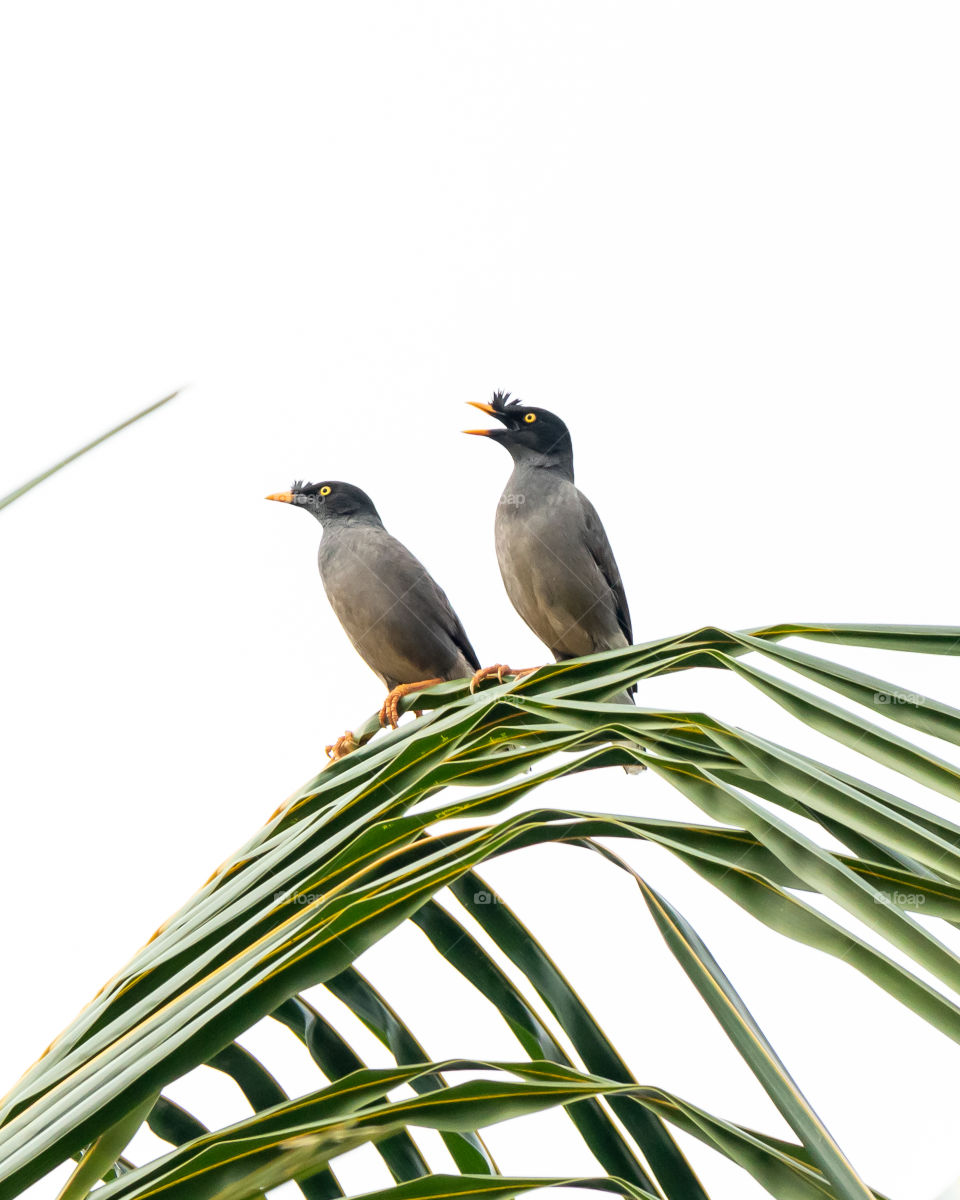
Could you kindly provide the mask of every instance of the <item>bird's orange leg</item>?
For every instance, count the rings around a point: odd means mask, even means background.
[[[519,678],[529,674],[539,669],[539,667],[535,667],[520,669],[515,669],[505,664],[498,663],[478,670],[472,677],[470,685],[470,692],[474,693],[479,685],[487,679],[496,676],[498,683],[502,683],[504,675]]]
[[[355,750],[360,746],[353,732],[348,730],[332,744],[325,747],[325,753],[330,762],[335,762]]]
[[[397,728],[399,715],[398,706],[400,699],[412,693],[445,682],[442,678],[438,677],[421,681],[397,685],[389,692],[382,705],[379,716],[380,725],[384,728],[388,723],[393,729]]]

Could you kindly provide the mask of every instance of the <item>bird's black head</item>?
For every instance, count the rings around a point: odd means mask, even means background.
[[[356,486],[340,481],[331,480],[315,483],[295,482],[289,492],[270,494],[266,499],[289,503],[306,509],[325,526],[338,520],[350,519],[380,523],[380,517],[370,497]]]
[[[573,460],[572,443],[568,429],[561,419],[547,410],[522,404],[519,400],[510,398],[510,393],[494,392],[491,404],[468,402],[474,407],[496,418],[503,425],[502,429],[476,429],[463,432],[488,437],[504,445],[516,463],[557,469],[573,478]]]

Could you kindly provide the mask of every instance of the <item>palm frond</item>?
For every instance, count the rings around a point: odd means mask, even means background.
[[[7,494],[0,498],[0,509],[4,508],[20,498],[28,492],[70,464],[122,431],[165,405],[177,397],[183,389],[178,389],[136,413],[105,432]]]
[[[631,682],[684,670],[726,669],[822,735],[942,795],[960,799],[958,767],[860,715],[862,708],[951,745],[960,744],[960,711],[781,642],[788,637],[933,655],[960,653],[957,627],[778,625],[736,634],[712,628],[548,667],[472,696],[463,683],[444,684],[415,698],[425,717],[381,736],[374,717],[359,732],[363,748],[320,773],[286,802],[134,956],[15,1086],[0,1106],[0,1197],[13,1196],[55,1166],[96,1145],[74,1190],[107,1171],[143,1118],[174,1147],[168,1154],[111,1179],[102,1196],[248,1196],[293,1178],[310,1199],[343,1194],[329,1165],[352,1145],[375,1144],[396,1183],[383,1197],[510,1194],[566,1181],[503,1176],[477,1132],[494,1121],[559,1105],[607,1175],[586,1185],[636,1196],[708,1200],[669,1127],[695,1137],[738,1164],[777,1196],[859,1198],[872,1195],[803,1097],[719,966],[675,904],[637,877],[640,896],[667,944],[800,1141],[788,1144],[715,1115],[637,1078],[534,935],[505,903],[475,903],[478,892],[496,898],[478,871],[499,855],[550,842],[601,854],[618,870],[627,866],[596,838],[648,842],[663,848],[769,928],[840,958],[953,1040],[960,1040],[960,960],[931,924],[921,924],[895,897],[907,893],[934,919],[960,923],[960,827],[917,803],[704,713],[632,708],[610,701]],[[480,1063],[470,1057],[434,1062],[407,1022],[353,965],[360,954],[408,919],[420,928],[443,960],[478,989],[515,1035],[528,1062]],[[640,763],[686,796],[708,819],[704,824],[544,807],[509,812],[532,790],[562,776]],[[271,1013],[297,1035],[328,1082],[311,1096],[290,1099],[236,1037]],[[255,1113],[230,1129],[209,1131],[161,1092],[168,1084],[203,1062],[230,1073]],[[395,1068],[368,1068],[344,1036],[297,993],[321,984],[343,1002],[392,1054]],[[826,896],[941,985],[937,987],[803,900],[802,892]],[[460,1175],[436,1175],[410,1128],[440,1128]],[[794,673],[856,705],[844,709],[783,676]],[[449,1083],[445,1076],[466,1070],[492,1073],[495,1082]],[[465,920],[434,899],[449,889]],[[493,945],[493,954],[471,934],[467,913]],[[413,1099],[389,1098],[400,1081],[413,1087]],[[757,656],[777,664],[776,677],[755,665]],[[521,973],[524,988],[509,978],[505,962]]]

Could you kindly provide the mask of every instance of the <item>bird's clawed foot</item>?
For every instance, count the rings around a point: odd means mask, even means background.
[[[469,692],[474,693],[479,685],[487,679],[496,676],[498,683],[502,683],[504,676],[510,676],[514,678],[519,678],[532,673],[540,668],[535,667],[520,669],[515,669],[505,664],[498,663],[478,670],[471,679]]]
[[[379,714],[379,721],[382,728],[389,724],[391,728],[397,728],[399,713],[398,708],[399,702],[403,697],[412,693],[445,682],[442,678],[437,677],[417,682],[401,684],[393,688],[388,694],[384,701]]]
[[[325,747],[325,753],[330,762],[335,762],[358,748],[360,744],[357,740],[353,732],[348,730],[332,744]]]

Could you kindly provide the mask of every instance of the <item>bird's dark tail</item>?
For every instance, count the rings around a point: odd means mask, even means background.
[[[635,682],[627,689],[610,699],[612,703],[627,704],[635,705],[634,696],[637,690],[637,685]],[[634,775],[643,772],[646,768],[640,763],[635,764],[623,767],[624,772],[629,775]]]

